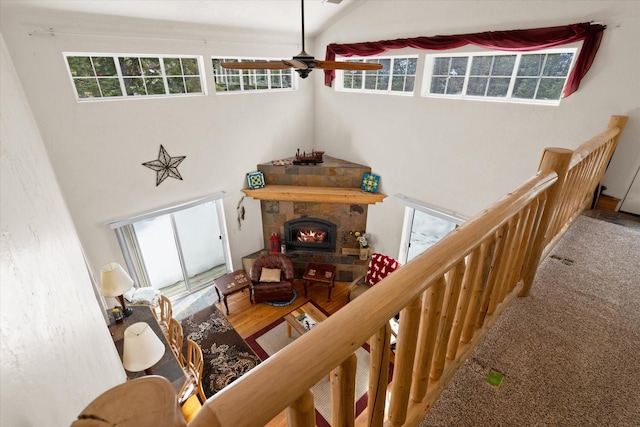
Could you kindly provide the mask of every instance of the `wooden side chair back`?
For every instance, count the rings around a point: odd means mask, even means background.
[[[169,298],[161,294],[159,302],[160,314],[158,320],[161,329],[166,336],[169,337],[169,323],[172,316],[172,304]]]
[[[204,362],[202,350],[196,342],[189,338],[187,338],[187,351],[185,364],[184,368],[188,378],[188,380],[194,386],[188,388],[192,391],[186,393],[183,397],[182,395],[180,400],[185,401],[193,394],[197,393],[200,399],[201,403],[204,403],[207,399],[202,386],[202,381]]]
[[[183,329],[181,323],[172,317],[169,322],[169,334],[168,339],[172,350],[181,366],[185,366],[185,358],[182,352],[183,344]]]

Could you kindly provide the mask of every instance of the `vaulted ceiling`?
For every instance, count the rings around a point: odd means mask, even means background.
[[[281,33],[300,33],[301,3],[297,0],[123,0],[1,0],[0,5],[16,5],[63,11],[89,13],[112,16],[182,22],[241,30],[275,31]],[[306,34],[312,37],[361,5],[367,0],[304,0]]]

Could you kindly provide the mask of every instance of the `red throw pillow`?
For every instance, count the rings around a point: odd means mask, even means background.
[[[365,278],[365,283],[371,286],[376,284],[390,273],[396,270],[399,265],[399,263],[394,259],[385,255],[374,253],[371,257]]]

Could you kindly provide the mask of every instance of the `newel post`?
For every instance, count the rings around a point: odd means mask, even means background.
[[[562,202],[561,197],[567,174],[573,154],[572,150],[560,148],[548,148],[544,151],[539,168],[539,172],[551,170],[555,171],[558,176],[557,181],[548,189],[546,204],[535,235],[529,259],[528,265],[524,266],[525,270],[523,275],[524,281],[524,285],[519,295],[521,297],[529,296],[537,269],[541,261],[542,255],[547,244],[553,236],[548,235],[552,232],[555,218],[557,214],[561,209]]]

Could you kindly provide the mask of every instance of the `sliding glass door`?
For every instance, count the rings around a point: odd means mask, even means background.
[[[226,247],[225,228],[221,216],[222,211],[221,200],[211,200],[162,211],[133,218],[125,224],[115,228],[128,265],[136,277],[136,282],[141,286],[149,286],[161,290],[163,294],[171,297],[191,293],[213,283],[213,280],[225,274],[228,270],[227,265],[228,251]]]

